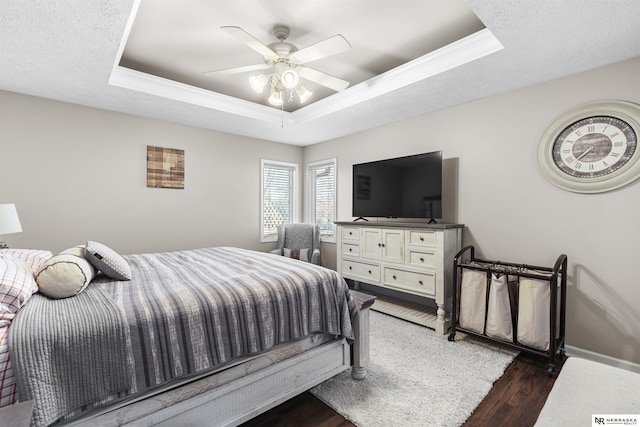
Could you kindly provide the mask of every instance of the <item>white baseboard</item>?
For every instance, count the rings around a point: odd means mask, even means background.
[[[568,356],[580,357],[581,358],[628,370],[633,372],[640,373],[640,364],[616,358],[591,351],[576,347],[565,345],[565,351]]]

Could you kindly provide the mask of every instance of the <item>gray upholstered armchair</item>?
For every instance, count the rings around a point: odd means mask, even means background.
[[[304,224],[288,224],[278,226],[278,236],[276,249],[270,252],[276,254],[298,259],[320,265],[320,227],[314,224]]]

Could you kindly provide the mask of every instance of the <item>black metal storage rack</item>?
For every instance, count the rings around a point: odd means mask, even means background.
[[[475,248],[471,245],[465,247],[457,253],[454,259],[455,283],[453,291],[452,326],[448,340],[453,342],[457,331],[495,341],[524,352],[548,358],[548,375],[552,376],[558,360],[564,356],[566,303],[567,256],[563,254],[558,257],[553,268],[479,259],[475,257]],[[488,312],[489,294],[491,286],[490,276],[494,274],[507,274],[511,279],[507,285],[516,292],[521,277],[525,277],[548,281],[550,286],[549,325],[549,349],[545,351],[527,346],[518,342],[518,298],[510,298],[512,327],[512,340],[510,341],[486,335],[486,327]],[[482,271],[487,273],[484,328],[482,333],[463,328],[459,321],[461,285],[463,268],[473,270]]]

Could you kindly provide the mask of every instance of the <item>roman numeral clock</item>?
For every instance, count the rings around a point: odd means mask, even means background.
[[[638,136],[640,132],[640,105],[624,101],[600,101],[581,106],[566,113],[553,122],[542,136],[539,146],[538,159],[542,172],[551,183],[565,190],[581,193],[598,193],[612,190],[631,183],[640,177],[640,149],[638,145]]]

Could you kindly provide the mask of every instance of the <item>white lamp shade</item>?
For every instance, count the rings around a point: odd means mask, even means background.
[[[259,75],[250,77],[249,80],[251,88],[257,93],[259,94],[263,93],[265,86],[268,84],[271,77],[266,74],[261,74]]]
[[[302,85],[301,85],[295,90],[299,98],[300,102],[300,103],[304,104],[313,94],[313,92],[308,90]]]
[[[300,79],[298,73],[293,69],[288,69],[281,73],[280,80],[281,84],[287,89],[293,89],[297,87],[299,83]]]
[[[22,228],[19,219],[16,209],[15,204],[0,204],[0,235],[21,232]]]
[[[269,103],[274,106],[282,106],[284,101],[283,98],[283,93],[282,91],[272,90],[271,94],[268,100]]]

